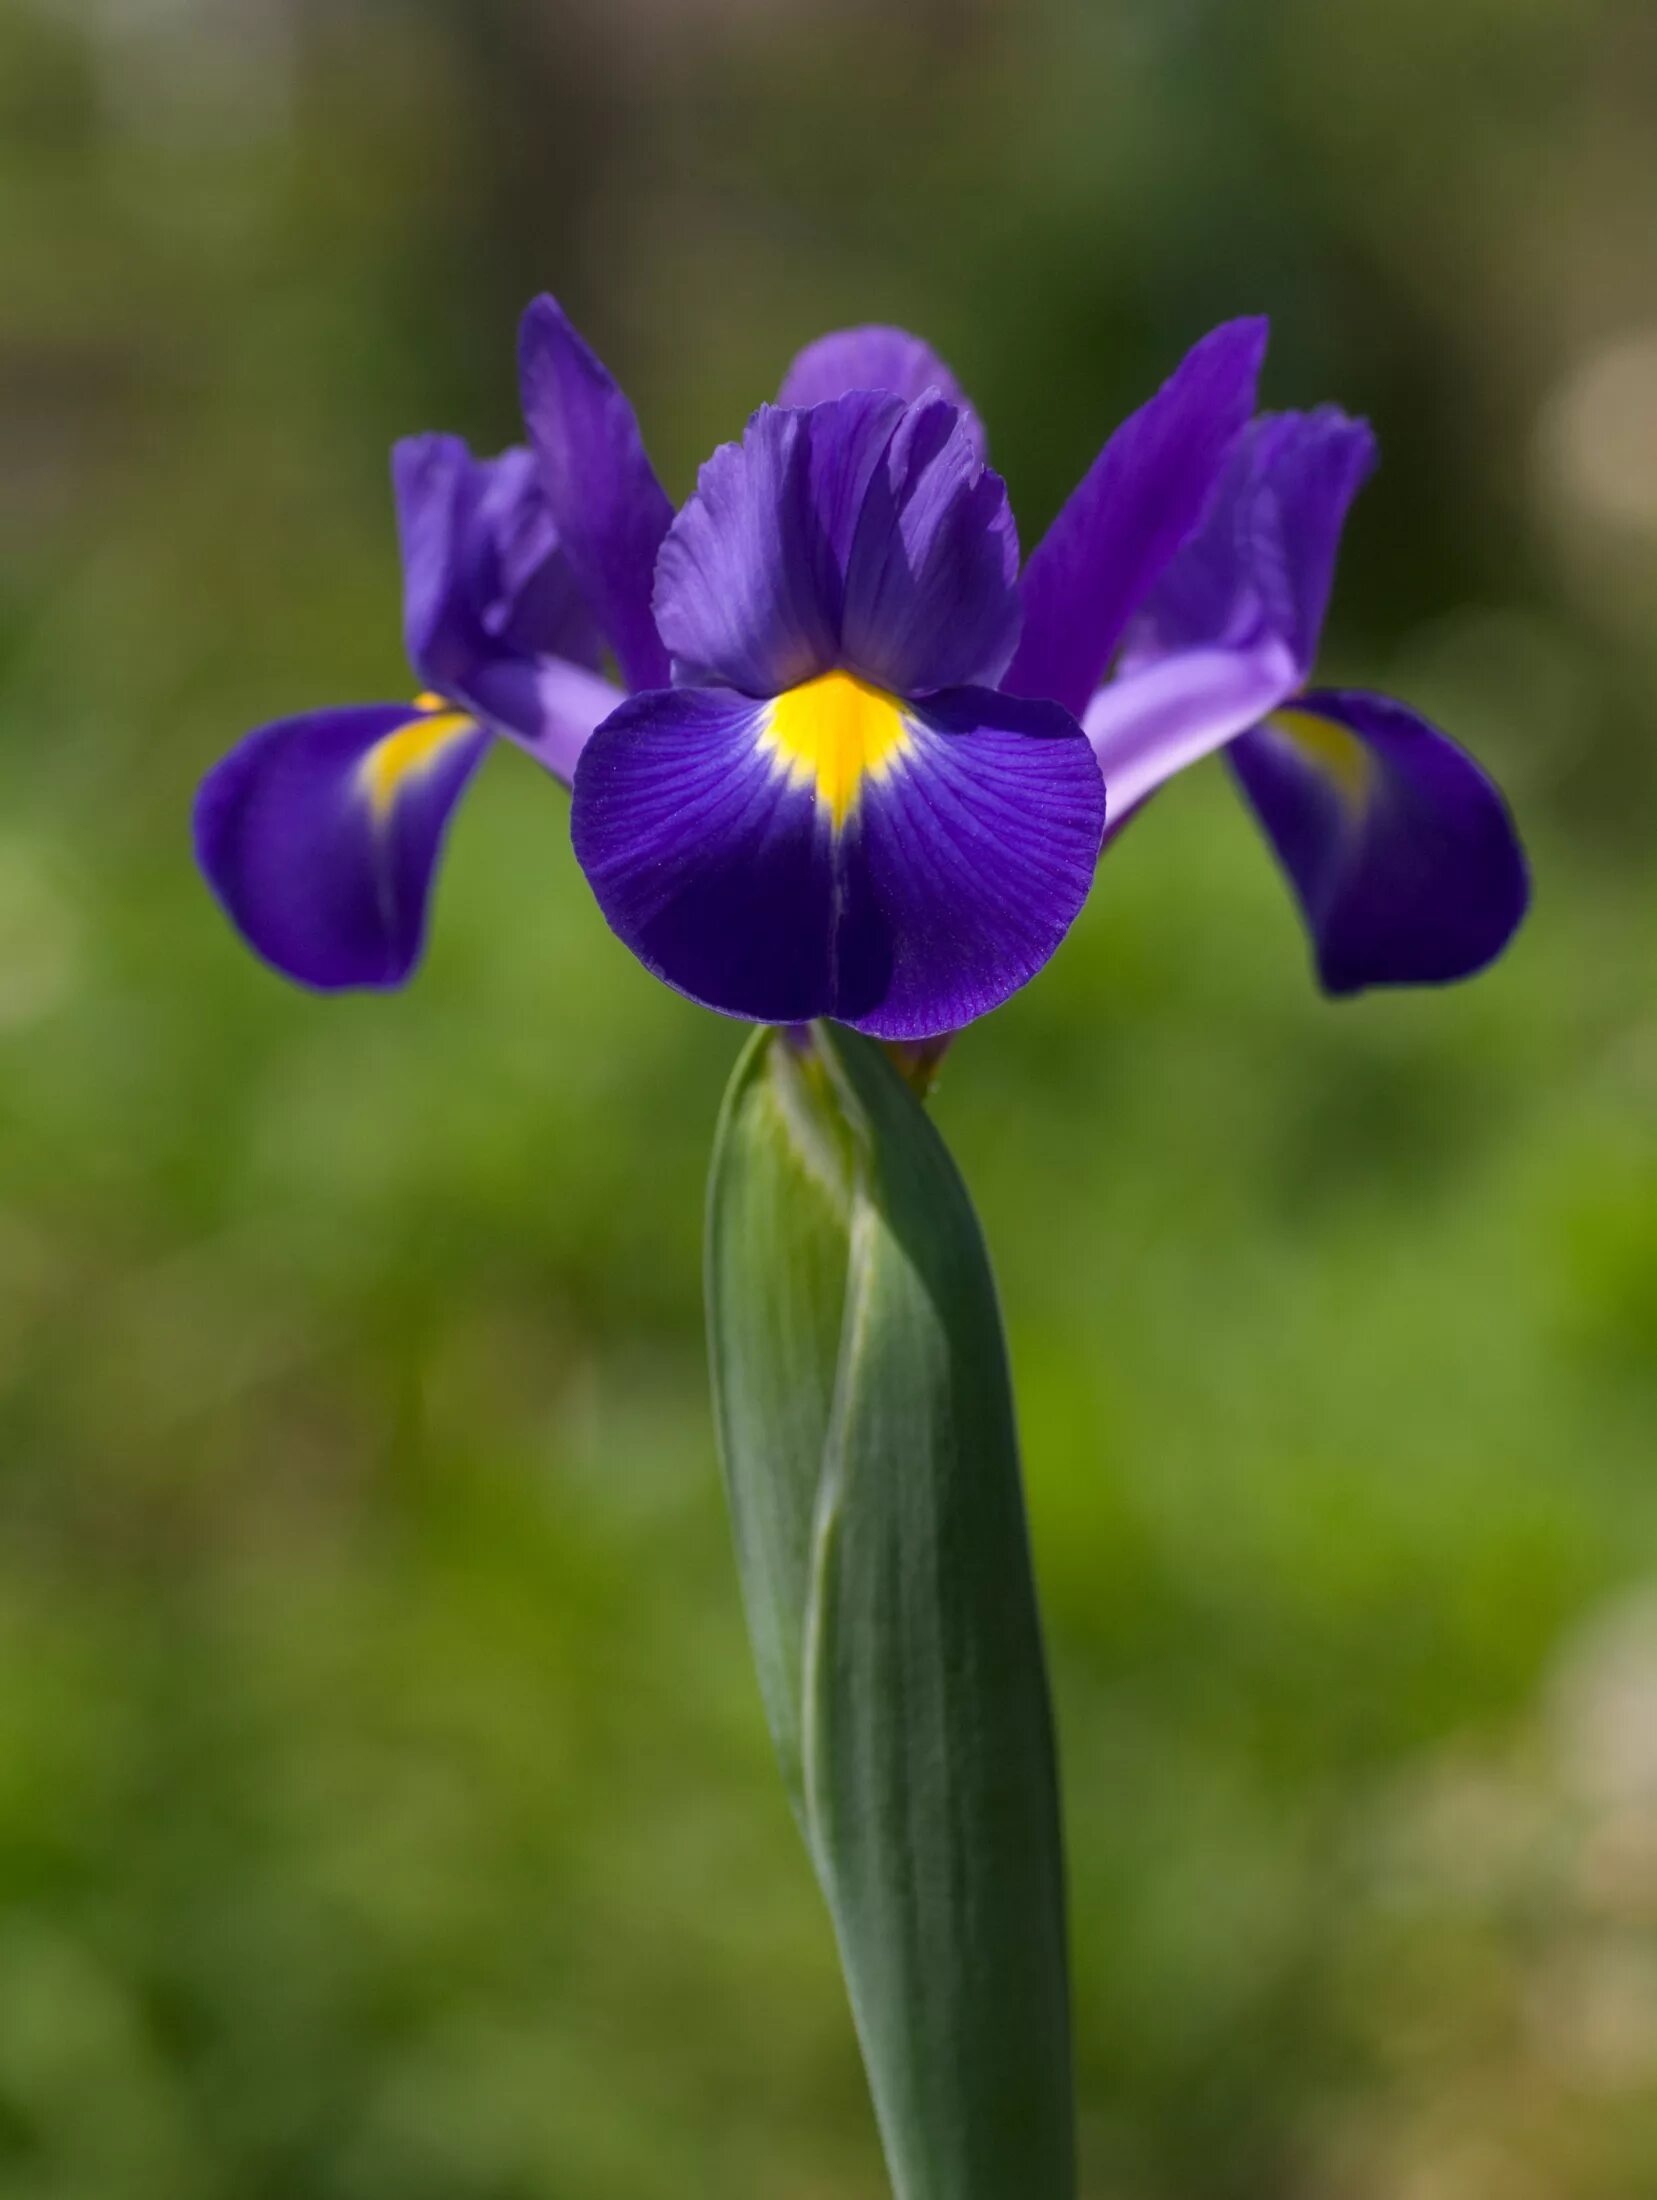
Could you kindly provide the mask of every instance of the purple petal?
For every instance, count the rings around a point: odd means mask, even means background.
[[[595,671],[603,655],[602,638],[581,592],[540,485],[539,467],[532,451],[516,446],[484,464],[478,518],[489,541],[498,581],[497,593],[483,600],[481,611],[483,629],[506,653],[528,659],[557,658]]]
[[[618,693],[594,672],[601,646],[544,499],[534,458],[527,449],[514,449],[491,461],[476,461],[459,438],[430,434],[399,443],[393,452],[393,476],[405,573],[405,628],[410,657],[428,686],[507,733],[567,782],[585,737],[613,706]]]
[[[1291,880],[1313,936],[1320,978],[1327,990],[1341,995],[1370,986],[1445,982],[1471,974],[1495,958],[1512,935],[1528,906],[1528,867],[1501,793],[1469,756],[1403,704],[1363,693],[1326,691],[1307,695],[1232,745],[1229,756]]]
[[[1170,560],[1201,519],[1221,476],[1232,441],[1248,420],[1267,336],[1266,321],[1252,318],[1222,325],[1196,345],[1162,389],[1111,437],[1032,555],[1023,580],[1024,634],[1006,684],[1016,693],[1051,696],[1079,715],[1099,684],[1124,629]]]
[[[265,727],[249,736],[208,774],[197,796],[194,827],[198,862],[230,919],[258,954],[292,979],[316,989],[395,987],[406,979],[422,951],[432,879],[451,812],[488,744],[489,736],[461,714],[382,704],[315,712]]]
[[[986,453],[983,427],[955,376],[934,350],[918,337],[893,326],[869,325],[832,332],[804,348],[794,359],[779,390],[778,403],[784,407],[806,408],[858,389],[890,392],[910,402],[935,391],[961,411],[975,453],[981,461]]]
[[[1368,426],[1328,405],[1312,412],[1264,416],[1239,438],[1207,518],[1165,572],[1128,637],[1126,657],[1133,664],[1177,650],[1212,646],[1252,647],[1271,635],[1293,653],[1301,684],[1310,676],[1324,620],[1341,534],[1350,502],[1376,465],[1376,443]]]
[[[478,671],[464,697],[495,729],[504,733],[566,786],[571,782],[581,752],[594,730],[625,699],[622,689],[586,667],[556,658],[503,658]]]
[[[479,666],[504,658],[558,657],[596,667],[601,647],[542,494],[532,454],[517,448],[491,460],[476,460],[458,437],[434,434],[405,439],[393,448],[392,473],[404,570],[405,638],[411,662],[430,687],[450,696],[466,696]]]
[[[650,611],[655,560],[673,510],[647,459],[632,406],[550,296],[542,296],[525,312],[520,343],[523,404],[545,497],[582,594],[612,647],[626,683],[633,688],[659,686],[667,679],[667,660]]]
[[[1285,646],[1269,636],[1253,648],[1191,648],[1112,678],[1097,692],[1082,719],[1109,790],[1112,837],[1149,795],[1170,776],[1241,734],[1294,693],[1300,684],[1299,668]]]
[[[432,687],[446,690],[453,672],[469,668],[481,640],[478,591],[468,570],[467,544],[475,532],[479,489],[476,464],[462,438],[430,434],[401,440],[392,449],[392,479],[403,571],[405,644],[411,664]],[[485,585],[492,594],[495,577],[492,573]]]
[[[904,409],[896,398],[860,393],[807,413],[764,406],[753,416],[741,442],[722,445],[701,468],[696,491],[672,523],[658,559],[654,604],[658,626],[680,682],[724,685],[753,696],[772,695],[810,678],[837,661],[842,599],[841,569],[867,484]]]
[[[883,1037],[917,1038],[956,1028],[998,1005],[1048,960],[1087,897],[1105,816],[1103,783],[1076,724],[1055,707],[964,688],[909,705],[837,673],[769,703],[713,687],[635,697],[594,735],[577,774],[571,824],[576,852],[612,929],[666,983],[722,1013],[783,1024],[827,1015]]]
[[[841,644],[843,661],[882,687],[907,695],[972,684],[995,685],[1004,673],[1016,647],[1022,615],[1017,588],[1019,546],[1003,480],[985,467],[961,412],[943,399],[927,399],[905,412],[867,489],[847,563]]]
[[[895,396],[855,391],[804,411],[761,407],[739,445],[726,445],[703,467],[696,492],[673,524],[658,561],[655,613],[681,682],[725,685],[754,696],[776,695],[840,664],[905,694],[999,676],[1017,634],[1016,543],[1003,485],[979,464],[956,409],[935,398],[907,408]]]

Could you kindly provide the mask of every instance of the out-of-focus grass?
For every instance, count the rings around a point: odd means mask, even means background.
[[[1559,5],[1253,10],[1246,40],[1223,9],[932,13],[874,27],[801,11],[655,22],[436,7],[321,18],[0,10],[0,268],[0,1382],[0,2185],[23,2200],[650,2200],[697,2191],[848,2200],[881,2180],[829,1939],[768,1758],[725,1546],[701,1372],[698,1239],[705,1146],[738,1033],[657,989],[607,935],[568,856],[564,799],[514,755],[494,758],[457,825],[426,970],[401,999],[318,1002],[288,992],[239,951],[188,865],[193,780],[245,724],[317,700],[402,692],[383,446],[419,425],[512,435],[511,315],[539,284],[560,285],[634,388],[675,491],[819,325],[873,312],[925,325],[980,395],[1030,535],[1108,425],[1212,318],[1264,304],[1278,317],[1274,402],[1338,395],[1375,412],[1390,462],[1355,524],[1330,670],[1401,690],[1466,735],[1514,790],[1536,858],[1538,910],[1501,969],[1452,994],[1322,1003],[1279,879],[1217,765],[1173,788],[1110,854],[1095,902],[1052,970],[953,1056],[936,1107],[979,1198],[1006,1294],[1065,1745],[1088,2190],[1129,2200],[1625,2200],[1657,2178],[1657,1654],[1640,1622],[1603,1619],[1657,1558],[1657,1066],[1649,622],[1633,617],[1652,543],[1573,503],[1541,429],[1602,337],[1656,311],[1624,206],[1652,176],[1638,23]]]

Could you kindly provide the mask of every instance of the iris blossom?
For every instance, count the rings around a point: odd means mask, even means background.
[[[1329,992],[1458,979],[1484,966],[1504,947],[1526,910],[1529,883],[1521,847],[1498,789],[1463,751],[1406,705],[1368,692],[1308,688],[1347,509],[1377,460],[1368,425],[1326,408],[1255,419],[1238,439],[1210,510],[1128,627],[1117,677],[1078,705],[1111,791],[1113,836],[1158,785],[1187,764],[1221,747],[1290,879],[1312,934],[1319,975]]]
[[[527,448],[480,462],[454,437],[434,435],[405,440],[393,453],[393,481],[404,570],[404,639],[423,691],[414,701],[317,710],[258,729],[209,773],[198,795],[195,818],[197,858],[229,917],[261,956],[291,978],[318,989],[394,987],[406,980],[423,947],[432,877],[452,811],[495,737],[507,737],[566,779],[592,726],[621,696],[597,671],[601,641],[562,551]]]
[[[1345,506],[1371,458],[1367,431],[1331,412],[1250,425],[1265,324],[1218,328],[1105,447],[1022,572],[1004,485],[985,465],[983,428],[938,356],[895,329],[841,331],[804,351],[740,440],[717,451],[677,516],[651,470],[631,406],[552,300],[526,315],[520,363],[535,470],[522,452],[482,466],[446,437],[400,446],[396,467],[410,654],[429,692],[415,706],[315,714],[255,733],[208,778],[198,808],[198,847],[214,889],[254,947],[293,977],[320,986],[398,984],[418,956],[431,877],[450,811],[492,736],[503,733],[572,785],[574,850],[614,931],[668,984],[725,1014],[783,1024],[827,1015],[890,1040],[933,1039],[992,1009],[1047,961],[1087,897],[1103,835],[1108,782],[1113,828],[1174,770],[1224,743],[1304,902],[1331,987],[1458,975],[1494,954],[1523,910],[1523,865],[1499,798],[1467,758],[1400,706],[1354,695],[1304,694]],[[630,692],[597,676],[602,643]]]

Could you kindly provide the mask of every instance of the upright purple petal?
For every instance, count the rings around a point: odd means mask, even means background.
[[[1079,715],[1099,684],[1128,622],[1201,519],[1220,480],[1233,441],[1250,416],[1268,330],[1264,319],[1246,319],[1219,326],[1192,350],[1164,387],[1111,437],[1030,558],[1023,580],[1024,633],[1006,683],[1016,693],[1051,697]]]
[[[1404,705],[1374,695],[1328,691],[1306,695],[1233,744],[1228,756],[1293,884],[1312,935],[1320,977],[1327,990],[1341,995],[1371,986],[1446,982],[1474,973],[1501,952],[1524,915],[1529,895],[1527,863],[1500,792],[1476,764],[1449,739]]]
[[[403,572],[405,644],[411,664],[430,687],[447,692],[458,674],[471,667],[482,641],[480,598],[497,592],[498,577],[493,558],[487,575],[475,571],[480,534],[477,518],[482,486],[479,467],[462,438],[443,433],[404,438],[392,448],[392,478]]]
[[[602,637],[581,592],[542,489],[537,461],[528,447],[514,447],[481,465],[482,485],[477,517],[495,582],[494,591],[481,596],[480,611],[484,631],[503,653],[527,659],[557,659],[596,671],[603,654]]]
[[[702,470],[697,490],[670,529],[658,563],[655,613],[681,682],[726,685],[753,696],[774,695],[841,664],[904,694],[999,677],[1017,632],[1016,541],[1002,483],[978,461],[955,407],[935,398],[907,407],[891,394],[853,392],[804,411],[761,407],[740,444],[724,446]]]
[[[826,1015],[884,1037],[919,1038],[954,1029],[996,1006],[1046,962],[1086,899],[1104,820],[1104,787],[1080,729],[1059,709],[966,688],[908,705],[837,672],[770,703],[714,687],[635,697],[593,736],[577,773],[571,823],[576,853],[612,928],[658,977],[698,1001],[730,1015],[784,1024]]]
[[[898,399],[860,392],[810,412],[761,406],[739,443],[722,445],[701,468],[696,491],[675,519],[660,550],[655,589],[655,615],[678,681],[723,685],[754,696],[772,695],[834,665],[838,654],[843,590],[842,565],[867,484],[904,409]]]
[[[200,867],[234,925],[260,956],[298,983],[322,990],[397,987],[407,978],[423,947],[432,880],[452,809],[488,746],[489,735],[460,713],[381,704],[310,713],[268,726],[247,737],[204,779],[195,808],[195,844]]]
[[[956,377],[936,352],[921,339],[895,326],[867,325],[832,332],[804,348],[795,358],[785,376],[777,400],[782,407],[810,407],[857,389],[891,392],[909,402],[935,391],[962,412],[969,438],[980,461],[985,455],[985,431]]]
[[[490,721],[567,781],[584,737],[613,708],[619,692],[595,674],[601,645],[541,490],[537,465],[528,449],[512,449],[494,460],[476,461],[458,437],[430,435],[405,440],[393,450],[393,476],[404,565],[406,638],[412,662],[430,688]]]
[[[612,647],[626,683],[633,688],[658,687],[668,678],[667,660],[650,611],[655,560],[673,512],[646,455],[632,406],[550,296],[542,296],[526,312],[521,332],[520,359],[524,411],[552,518],[584,599]]]
[[[868,485],[847,562],[841,642],[843,660],[885,688],[912,695],[965,684],[996,685],[1014,654],[1022,616],[1017,587],[1019,545],[1002,477],[986,468],[961,412],[941,398],[918,401],[905,413]]]
[[[1376,465],[1376,442],[1367,424],[1326,405],[1312,412],[1262,416],[1238,440],[1208,516],[1159,581],[1127,637],[1126,660],[1133,665],[1183,649],[1218,647],[1253,649],[1267,636],[1281,642],[1295,661],[1298,685],[1309,677],[1316,657],[1343,526],[1351,501]]]

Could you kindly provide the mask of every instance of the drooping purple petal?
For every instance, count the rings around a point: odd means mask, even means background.
[[[655,598],[657,621],[681,682],[726,685],[753,696],[775,695],[841,663],[883,686],[908,694],[997,676],[1007,662],[1017,630],[1016,541],[1002,483],[979,464],[955,408],[936,398],[908,407],[889,393],[853,392],[804,411],[762,406],[741,441],[716,451],[661,548]]]
[[[380,704],[314,712],[265,727],[247,737],[202,782],[195,808],[195,845],[201,869],[232,922],[258,954],[290,978],[319,990],[396,987],[406,979],[422,951],[433,875],[452,810],[488,745],[489,735],[460,713]]]
[[[857,389],[892,392],[910,403],[932,391],[938,393],[961,411],[975,453],[982,461],[986,448],[983,426],[952,371],[931,347],[911,333],[892,326],[868,325],[831,332],[803,349],[790,364],[776,402],[785,407],[809,407]]]
[[[1529,895],[1527,863],[1500,792],[1472,759],[1406,705],[1350,690],[1309,693],[1231,745],[1228,757],[1290,877],[1313,938],[1320,979],[1329,992],[1344,994],[1372,986],[1447,982],[1476,972],[1500,953],[1524,915]]]
[[[520,362],[524,411],[552,518],[582,594],[612,648],[628,686],[637,689],[662,685],[668,677],[667,659],[651,615],[651,594],[656,557],[673,512],[647,457],[632,406],[552,298],[545,295],[531,304],[521,325]]]
[[[1104,786],[1080,729],[1058,708],[965,688],[907,705],[836,672],[772,703],[710,687],[633,698],[592,738],[576,776],[572,826],[576,854],[614,931],[659,978],[698,1001],[733,1016],[786,1024],[827,1015],[882,1037],[917,1038],[956,1028],[998,1005],[1048,960],[1083,903],[1092,879],[1104,819]]]
[[[1264,319],[1244,319],[1220,326],[1198,344],[1157,394],[1113,434],[1028,561],[1022,585],[1025,616],[1022,640],[1005,684],[1015,693],[1051,697],[1079,715],[1102,679],[1126,625],[1204,513],[1221,477],[1232,442],[1250,416],[1268,330]]]
[[[1208,516],[1159,581],[1127,636],[1123,660],[1130,666],[1180,650],[1213,647],[1252,649],[1271,636],[1293,655],[1299,684],[1310,678],[1328,602],[1342,530],[1351,501],[1376,465],[1376,442],[1367,424],[1326,405],[1312,412],[1262,416],[1239,437]]]

